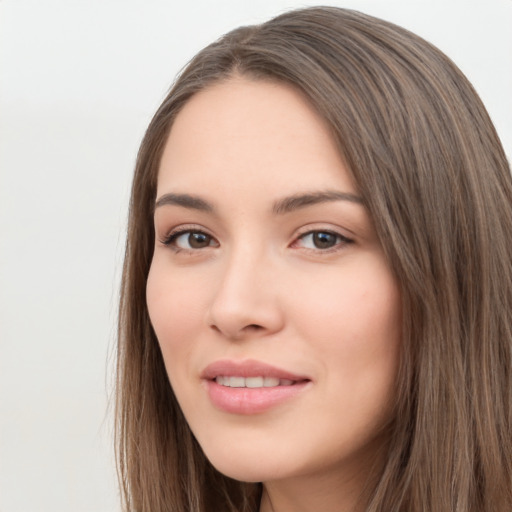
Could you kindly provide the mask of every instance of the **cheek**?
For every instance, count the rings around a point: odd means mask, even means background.
[[[204,318],[204,288],[191,284],[190,280],[186,278],[186,273],[178,271],[170,272],[162,268],[161,262],[157,261],[152,264],[148,277],[146,292],[146,298],[150,319],[161,348],[168,372],[171,368],[172,362],[178,360],[182,361],[192,345],[186,341],[195,338]],[[171,353],[173,357],[168,357]]]
[[[188,404],[187,411],[190,415],[190,406],[197,402],[191,391],[189,383],[194,381],[193,365],[195,345],[193,341],[199,339],[199,328],[202,324],[203,314],[201,292],[205,290],[196,286],[189,279],[185,278],[186,273],[179,270],[169,271],[166,265],[157,260],[153,262],[148,276],[146,295],[149,316],[161,350],[170,385],[181,407]]]
[[[351,417],[356,421],[378,422],[389,413],[397,376],[401,344],[402,317],[400,293],[396,281],[387,267],[379,260],[361,260],[362,269],[355,265],[347,273],[341,272],[331,277],[328,288],[312,281],[308,289],[308,294],[300,301],[295,301],[297,323],[296,330],[308,339],[316,357],[322,366],[322,374],[326,376],[325,391],[335,403],[343,404],[345,410],[361,411],[361,415],[355,414]]]
[[[331,272],[323,277],[320,273],[300,287],[308,292],[301,294],[297,294],[293,304],[300,331],[309,333],[308,338],[317,338],[319,348],[324,347],[328,350],[347,350],[366,353],[371,357],[374,349],[381,347],[385,349],[387,345],[394,344],[401,334],[401,300],[397,282],[381,258],[369,257],[360,257],[358,261],[344,269]]]

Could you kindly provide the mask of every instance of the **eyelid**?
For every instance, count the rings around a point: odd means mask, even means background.
[[[335,252],[342,249],[348,245],[354,243],[354,239],[350,238],[343,233],[341,228],[329,226],[323,225],[308,225],[298,229],[289,246],[295,249],[300,249],[311,252],[325,254],[331,252]],[[182,224],[173,228],[164,236],[158,237],[161,244],[172,249],[177,252],[185,251],[197,253],[207,248],[216,247],[220,245],[216,237],[201,225],[195,224]],[[209,245],[202,248],[193,248],[189,249],[176,246],[173,242],[179,237],[188,233],[200,233],[206,235],[214,241],[215,245]],[[326,233],[331,234],[339,239],[336,244],[331,247],[323,248],[316,248],[300,247],[300,241],[306,237],[317,233]]]
[[[350,238],[341,232],[340,228],[336,228],[323,226],[313,226],[309,225],[302,228],[298,231],[290,245],[291,248],[296,248],[298,243],[307,236],[317,233],[326,233],[331,234],[339,238],[340,241],[333,246],[325,249],[319,248],[315,248],[297,247],[300,249],[317,253],[324,253],[335,252],[342,249],[347,245],[355,243],[354,239]]]
[[[167,247],[171,248],[176,251],[187,251],[187,249],[180,248],[173,245],[173,241],[180,236],[187,233],[201,233],[209,237],[216,242],[217,247],[219,243],[215,237],[207,229],[200,225],[194,224],[183,224],[173,228],[164,236],[159,238],[160,243]],[[190,249],[190,252],[195,252],[201,249]]]

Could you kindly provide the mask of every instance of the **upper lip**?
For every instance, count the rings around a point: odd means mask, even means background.
[[[241,361],[227,360],[218,360],[206,366],[199,376],[206,380],[212,380],[219,376],[259,377],[271,377],[296,381],[311,380],[306,376],[291,372],[257,360],[245,360]]]

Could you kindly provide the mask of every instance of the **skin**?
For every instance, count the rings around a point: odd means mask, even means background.
[[[209,87],[194,96],[178,114],[167,141],[159,170],[155,216],[156,243],[147,286],[147,302],[151,320],[162,350],[170,382],[192,430],[208,458],[219,471],[237,480],[264,482],[261,512],[358,510],[357,499],[372,469],[378,466],[386,441],[385,427],[391,421],[401,335],[400,295],[395,277],[389,267],[368,214],[327,126],[299,92],[284,84],[235,77]],[[302,390],[286,401],[257,414],[236,414],[220,410],[210,399],[201,372],[209,364],[220,359],[261,361],[309,378]],[[317,198],[314,204],[284,203],[282,199],[307,194]],[[319,199],[318,192],[345,193],[341,198]],[[168,194],[193,196],[196,201],[184,201]]]

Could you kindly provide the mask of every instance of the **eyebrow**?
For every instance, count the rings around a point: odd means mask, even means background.
[[[301,193],[286,197],[275,202],[272,207],[272,212],[279,215],[289,213],[296,210],[321,203],[337,201],[346,201],[357,204],[363,204],[362,198],[354,194],[343,192],[326,190],[328,191],[323,191],[308,193]],[[172,193],[168,193],[161,196],[155,203],[155,209],[167,205],[171,205],[180,206],[184,208],[196,210],[210,213],[214,211],[214,207],[212,204],[201,197],[187,194]]]
[[[272,211],[276,214],[284,214],[303,208],[321,203],[337,201],[348,201],[353,203],[362,205],[363,202],[362,198],[354,194],[343,192],[326,190],[312,193],[297,194],[278,200],[273,206]]]
[[[193,196],[188,194],[167,193],[161,196],[155,203],[155,209],[167,205],[174,205],[183,207],[188,209],[192,209],[207,212],[212,212],[214,209],[212,204],[205,200],[197,196]]]

